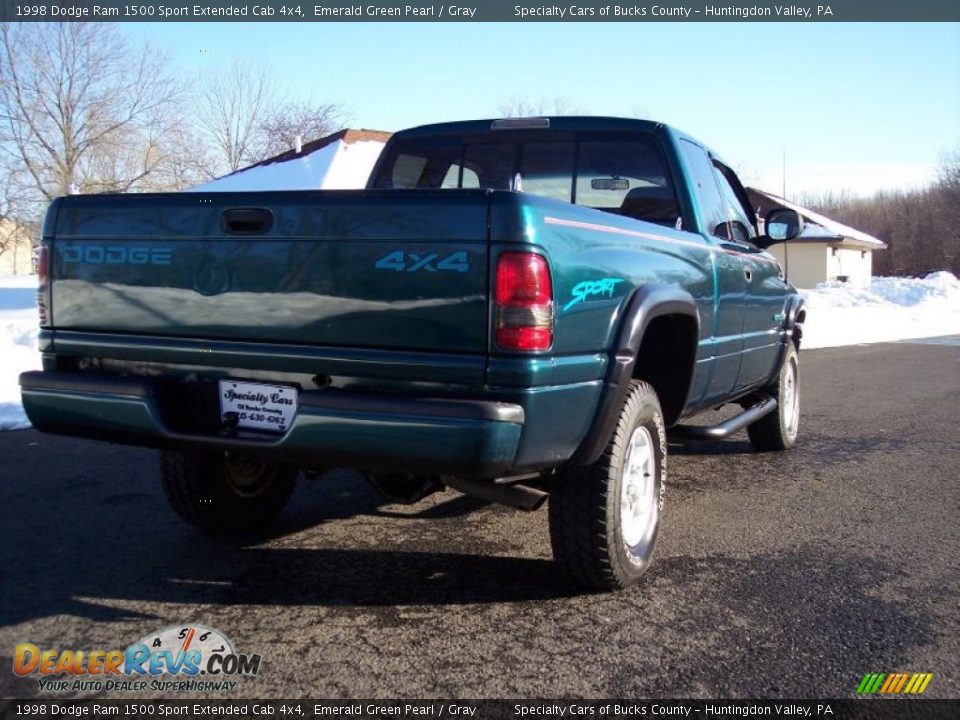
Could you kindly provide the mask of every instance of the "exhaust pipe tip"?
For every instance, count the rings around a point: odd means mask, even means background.
[[[470,480],[459,478],[444,478],[444,483],[448,486],[465,494],[487,501],[512,507],[529,512],[538,510],[548,498],[548,493],[531,487],[519,484],[498,484],[492,480],[488,481]]]
[[[386,500],[391,503],[406,505],[414,504],[434,493],[444,489],[444,485],[436,476],[424,475],[412,475],[401,473],[367,473],[365,477],[368,483]]]

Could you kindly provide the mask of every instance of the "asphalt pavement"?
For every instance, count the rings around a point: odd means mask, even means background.
[[[82,693],[49,694],[10,671],[13,647],[23,642],[62,649],[120,649],[165,627],[198,623],[221,630],[240,652],[262,655],[261,673],[229,692],[194,693],[188,697],[484,698],[617,697],[850,698],[866,672],[933,672],[926,697],[960,698],[960,440],[960,346],[948,341],[802,351],[802,436],[794,452],[754,455],[744,435],[694,448],[671,447],[664,521],[654,564],[638,588],[611,594],[582,594],[562,584],[551,561],[545,510],[528,514],[445,492],[408,507],[384,504],[355,473],[337,470],[313,482],[302,481],[275,532],[246,542],[210,541],[177,520],[161,495],[154,452],[25,431],[0,433],[0,697],[84,697]],[[114,698],[170,696],[166,693],[114,692]]]

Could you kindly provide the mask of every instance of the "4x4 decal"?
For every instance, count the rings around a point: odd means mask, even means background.
[[[397,250],[389,253],[378,260],[375,264],[376,269],[391,270],[398,272],[415,272],[423,270],[428,272],[449,271],[464,273],[470,271],[470,266],[467,253],[463,251],[454,252],[448,256],[438,260],[440,256],[436,253],[422,254],[401,251]]]

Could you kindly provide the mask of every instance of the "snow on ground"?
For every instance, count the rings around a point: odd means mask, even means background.
[[[875,278],[870,287],[858,288],[835,282],[822,284],[815,289],[801,291],[807,302],[807,318],[804,328],[804,349],[889,341],[912,338],[960,334],[960,280],[948,272],[938,272],[924,279],[892,278]],[[30,427],[21,407],[17,379],[20,372],[40,368],[40,357],[37,348],[36,276],[0,278],[0,430]]]
[[[37,325],[38,319],[36,303],[37,280],[35,276],[0,277],[0,430],[30,427],[21,405],[17,378],[21,372],[40,368],[40,357],[37,347]]]
[[[960,334],[960,281],[950,272],[937,272],[923,279],[884,277],[874,278],[870,286],[859,288],[838,282],[821,283],[816,289],[800,291],[806,300],[807,313],[802,348],[807,349],[889,341],[905,339]]]

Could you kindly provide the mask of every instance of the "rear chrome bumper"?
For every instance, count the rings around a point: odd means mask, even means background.
[[[224,430],[189,432],[174,426],[164,414],[159,400],[160,384],[157,380],[78,372],[40,371],[20,375],[23,404],[30,421],[40,431],[159,448],[203,448],[252,453],[296,466],[322,468],[340,466],[359,468],[388,469],[494,478],[509,471],[517,454],[525,418],[521,405],[494,401],[430,399],[365,395],[333,390],[301,391],[298,412],[288,431],[280,435]]]

